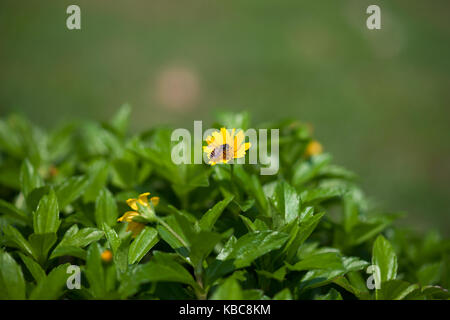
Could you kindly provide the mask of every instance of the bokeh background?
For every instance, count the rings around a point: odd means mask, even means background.
[[[82,118],[106,120],[125,102],[133,105],[132,130],[141,130],[156,124],[167,124],[191,128],[193,120],[211,121],[217,110],[249,110],[255,122],[285,118],[294,118],[314,124],[316,136],[335,157],[335,162],[351,169],[360,175],[364,191],[384,207],[393,211],[406,211],[410,214],[403,223],[419,230],[434,228],[450,235],[450,127],[450,34],[450,1],[427,0],[367,1],[236,0],[218,1],[205,0],[97,1],[80,0],[40,1],[1,0],[0,6],[0,116],[15,112],[24,114],[43,127],[51,127],[67,119]],[[382,15],[382,29],[374,31],[366,29],[366,7],[371,4],[379,4]],[[66,27],[66,7],[74,3],[81,7],[81,30],[69,31]]]

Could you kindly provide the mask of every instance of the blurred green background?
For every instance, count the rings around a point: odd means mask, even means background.
[[[191,128],[194,120],[211,121],[216,110],[249,110],[254,122],[285,118],[294,118],[313,124],[316,136],[335,157],[335,162],[359,173],[365,192],[386,209],[410,212],[404,223],[418,229],[435,228],[450,235],[449,195],[450,167],[449,121],[450,81],[450,2],[418,0],[388,1],[302,1],[298,0],[156,1],[31,1],[1,0],[0,5],[0,111],[2,116],[12,112],[21,112],[43,127],[51,127],[64,120],[78,118],[107,119],[126,101],[133,106],[133,130],[141,130],[160,123]],[[366,29],[366,7],[375,3],[381,7],[382,29],[374,31]],[[82,30],[66,29],[66,7],[71,4],[80,5]]]

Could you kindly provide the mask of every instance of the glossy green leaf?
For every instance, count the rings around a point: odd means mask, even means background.
[[[144,282],[155,282],[159,281],[176,282],[187,284],[197,288],[197,284],[192,276],[180,263],[176,261],[176,256],[162,252],[156,251],[150,261],[142,266],[142,267],[135,275],[136,279],[140,279]]]
[[[46,276],[45,272],[40,265],[31,258],[21,253],[19,253],[20,258],[21,258],[25,265],[32,275],[33,277],[38,283],[46,278]]]
[[[85,190],[83,194],[83,202],[91,202],[96,200],[99,194],[106,184],[110,167],[108,162],[103,160],[98,160],[93,163],[90,166],[87,173],[88,179],[88,183]]]
[[[199,225],[201,229],[207,231],[211,231],[215,223],[229,203],[233,200],[234,196],[228,196],[223,200],[217,203],[210,209],[205,213],[199,221]]]
[[[378,290],[377,295],[377,300],[402,300],[415,290],[419,288],[419,284],[412,284],[405,281],[399,280],[389,280],[382,283],[380,290]]]
[[[285,288],[273,296],[273,300],[292,300],[292,295],[289,289],[287,288]]]
[[[25,159],[23,163],[21,168],[20,177],[21,189],[25,197],[32,191],[37,188],[38,188],[44,185],[42,179],[39,174],[38,171],[31,163],[28,159]]]
[[[118,215],[118,211],[116,202],[113,196],[110,191],[106,189],[102,189],[99,194],[96,201],[95,214],[95,219],[98,227],[101,228],[105,222],[109,226],[113,226],[116,222]]]
[[[227,260],[232,260],[235,267],[240,268],[250,265],[254,260],[264,255],[273,250],[278,249],[285,243],[288,238],[287,234],[274,231],[258,231],[254,233],[247,234],[240,238],[233,244],[229,254],[224,258]]]
[[[71,276],[66,272],[70,264],[66,263],[58,266],[53,269],[42,281],[39,281],[37,285],[33,290],[30,295],[30,300],[55,300],[59,298],[63,295],[65,289],[67,289],[66,285],[68,277]]]
[[[50,190],[49,194],[42,197],[34,214],[34,230],[36,234],[56,233],[58,229],[60,224],[59,213],[59,208],[57,198],[55,192],[52,190]]]
[[[130,247],[128,254],[128,258],[129,264],[133,264],[139,262],[150,250],[159,240],[158,234],[157,230],[151,227],[145,227],[137,237],[133,241]]]
[[[231,277],[227,279],[215,290],[215,291],[211,297],[211,300],[239,300],[243,298],[243,293],[241,287],[236,279],[232,277]]]
[[[95,228],[84,228],[80,230],[77,225],[73,225],[70,229],[67,230],[63,238],[55,248],[52,253],[50,257],[52,259],[61,256],[71,254],[77,257],[85,257],[84,251],[79,249],[84,247],[88,245],[93,242],[97,241],[102,238],[104,234],[103,231],[99,230]]]
[[[382,286],[384,282],[391,280],[395,280],[397,273],[398,266],[397,261],[397,257],[395,253],[394,249],[390,243],[384,237],[380,235],[376,240],[373,246],[372,259],[372,264],[377,266],[379,269],[379,280],[377,275],[374,278],[376,284]]]
[[[309,256],[293,265],[288,265],[289,270],[299,271],[315,269],[344,269],[344,266],[340,257],[337,253],[332,252],[323,253],[315,254]]]
[[[83,176],[72,177],[62,183],[55,188],[56,195],[58,200],[59,207],[62,209],[71,203],[83,194],[88,184],[88,178]]]
[[[11,300],[18,300],[25,299],[25,283],[21,267],[19,265],[13,258],[9,253],[5,252],[0,249],[0,299]]]
[[[21,249],[21,251],[32,257],[36,259],[36,255],[31,245],[22,235],[17,229],[10,225],[9,225],[5,228],[4,232],[7,240],[13,243],[17,248]]]

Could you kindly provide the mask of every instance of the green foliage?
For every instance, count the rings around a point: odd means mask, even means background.
[[[265,126],[280,129],[280,168],[276,175],[260,176],[260,165],[175,165],[171,160],[170,129],[154,128],[133,136],[128,135],[130,108],[126,106],[108,123],[79,123],[61,127],[51,132],[42,132],[20,117],[12,116],[18,127],[6,125],[12,120],[0,121],[0,198],[0,299],[331,299],[448,299],[450,283],[450,242],[433,231],[424,237],[393,225],[399,214],[381,212],[368,201],[355,181],[355,174],[334,164],[329,154],[305,155],[305,148],[312,139],[306,126],[296,121],[286,121]],[[116,220],[129,209],[126,200],[145,192],[160,198],[159,205],[139,206],[137,211],[146,213],[132,221],[146,224],[135,237],[127,230],[127,223]],[[225,114],[220,114],[216,125],[248,129],[250,122],[248,114]],[[69,264],[81,266],[81,289],[69,289],[66,284]],[[371,275],[376,289],[366,285]],[[380,272],[367,273],[371,264]]]

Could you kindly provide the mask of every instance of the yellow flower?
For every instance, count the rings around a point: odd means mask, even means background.
[[[146,224],[139,222],[133,221],[133,218],[142,215],[138,211],[138,203],[144,207],[149,207],[149,202],[148,197],[150,194],[149,192],[138,195],[140,196],[137,199],[133,198],[126,200],[127,204],[135,211],[129,211],[125,212],[123,216],[116,221],[123,222],[123,221],[128,222],[128,225],[126,231],[130,231],[133,233],[133,237],[135,237],[142,231]],[[150,200],[154,207],[159,203],[159,197],[151,197]]]
[[[207,137],[206,141],[208,145],[203,147],[203,151],[206,152],[209,160],[209,164],[214,165],[218,163],[226,163],[231,160],[236,158],[241,158],[245,156],[246,152],[251,146],[250,142],[244,143],[245,136],[241,129],[235,134],[235,129],[232,130],[231,135],[225,128],[221,128],[220,132],[216,131],[212,133],[212,135]]]
[[[307,146],[305,151],[305,155],[308,157],[322,153],[323,149],[322,145],[318,142],[314,140],[310,141]]]
[[[110,262],[112,260],[113,256],[111,251],[110,250],[107,250],[103,251],[101,255],[101,259],[105,262]]]

